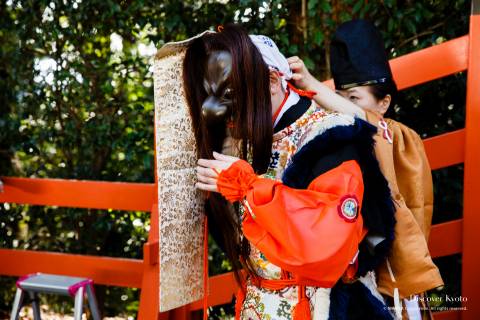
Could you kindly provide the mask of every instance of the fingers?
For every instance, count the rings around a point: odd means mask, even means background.
[[[218,176],[217,172],[215,172],[214,168],[207,168],[199,166],[196,167],[197,176],[200,175],[209,178],[215,178]]]
[[[198,166],[196,168],[198,182],[195,185],[196,188],[201,190],[213,192],[218,192],[217,185],[217,179],[219,172],[228,168],[233,163],[240,159],[238,158],[222,154],[215,152],[213,152],[214,159],[199,159],[197,162]]]
[[[196,163],[200,166],[211,168],[216,168],[222,170],[228,168],[232,163],[237,161],[239,158],[222,154],[214,152],[213,155],[215,159],[199,159]]]
[[[234,162],[238,160],[239,160],[239,158],[223,154],[215,152],[213,152],[213,157],[217,160],[229,162]]]
[[[217,173],[215,173],[214,169],[210,168],[203,167],[197,166],[196,170],[197,172],[197,177],[198,181],[195,185],[195,187],[201,190],[218,192],[216,184],[217,184]]]
[[[197,178],[199,182],[211,185],[216,185],[217,183],[217,179],[215,178],[205,176],[197,173]]]
[[[294,62],[289,64],[290,67],[293,68],[297,69],[299,68],[303,68],[304,64],[300,61],[301,62]]]
[[[222,168],[222,162],[218,160],[208,159],[199,159],[197,162],[198,165],[202,167],[209,168]]]
[[[201,182],[197,182],[195,185],[196,188],[201,190],[214,192],[218,192],[216,184],[215,185],[207,184]]]
[[[304,65],[303,62],[293,62],[295,63],[290,63],[289,65],[290,69],[295,71],[299,70],[297,71],[302,71],[304,69]]]
[[[293,72],[291,80],[292,79],[294,81],[302,80],[304,78],[302,74],[294,73]]]
[[[291,69],[296,68],[303,68],[304,64],[303,60],[301,59],[297,56],[294,56],[289,58],[288,57],[287,62],[288,62]]]
[[[290,65],[290,63],[294,63],[302,60],[297,56],[293,56],[288,58],[287,57],[287,61]]]

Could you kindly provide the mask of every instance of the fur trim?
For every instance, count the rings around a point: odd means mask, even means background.
[[[306,188],[311,181],[311,177],[309,177],[309,170],[317,163],[327,156],[338,151],[343,147],[353,144],[359,144],[366,145],[369,150],[373,152],[373,146],[374,142],[373,137],[377,129],[365,121],[357,119],[351,122],[344,116],[337,114],[331,114],[317,122],[310,132],[302,139],[303,143],[298,147],[299,149],[293,157],[291,163],[286,169],[282,179],[284,184],[296,188]]]
[[[371,294],[381,302],[385,305],[385,301],[381,295],[378,290],[376,280],[375,273],[374,271],[370,271],[364,276],[359,278],[358,280],[369,290]]]

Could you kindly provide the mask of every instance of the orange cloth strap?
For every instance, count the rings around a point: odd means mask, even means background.
[[[241,311],[246,297],[245,295],[246,291],[246,287],[242,288],[243,287],[239,288],[236,295],[235,310],[235,320],[240,320]]]
[[[314,91],[303,90],[299,89],[294,86],[289,82],[287,82],[287,84],[288,88],[295,92],[301,96],[308,97],[306,98],[312,99],[318,93]]]
[[[305,286],[298,286],[298,302],[296,305],[293,310],[292,319],[295,320],[309,320],[311,319],[311,315],[310,304],[308,297],[306,295],[306,290]]]
[[[275,124],[275,122],[277,119],[287,100],[290,94],[290,92],[288,88],[285,94],[284,98],[282,102],[274,114],[273,113],[272,119],[272,123]]]

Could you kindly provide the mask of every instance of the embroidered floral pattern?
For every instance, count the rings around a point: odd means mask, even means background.
[[[195,139],[188,107],[181,87],[182,75],[182,67],[185,45],[179,45],[174,49],[169,50],[171,54],[155,60],[154,69],[155,111],[156,153],[158,197],[155,201],[158,205],[160,241],[159,249],[160,265],[160,311],[166,311],[192,302],[201,299],[204,291],[202,279],[203,273],[203,231],[204,221],[203,209],[204,205],[203,195],[193,186],[196,180],[196,168],[197,155]]]

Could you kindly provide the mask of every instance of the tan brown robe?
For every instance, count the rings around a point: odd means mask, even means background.
[[[395,239],[388,259],[390,263],[396,283],[393,283],[385,262],[377,271],[378,288],[381,293],[393,297],[394,287],[399,289],[400,298],[407,298],[411,295],[418,294],[443,285],[443,281],[437,267],[433,262],[428,249],[427,242],[430,230],[433,208],[433,189],[431,172],[421,139],[415,131],[400,123],[390,119],[385,119],[394,143],[390,143],[384,136],[384,132],[379,123],[382,119],[380,115],[367,111],[367,120],[378,128],[378,132],[375,138],[376,143],[375,152],[382,171],[388,181],[397,210],[395,216],[397,222],[395,228]]]

